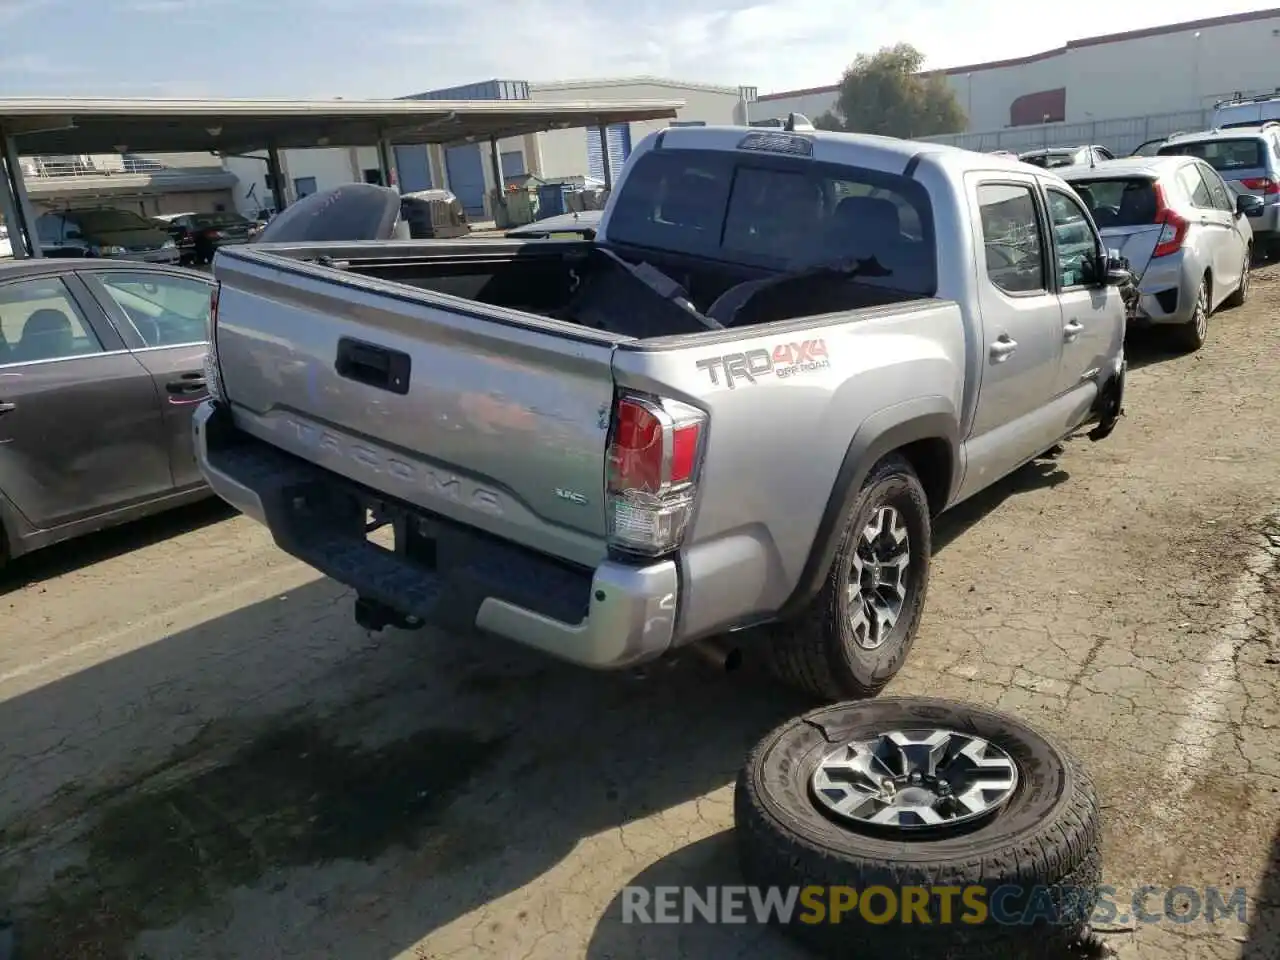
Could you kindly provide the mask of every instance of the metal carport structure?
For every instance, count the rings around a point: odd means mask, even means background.
[[[610,124],[674,118],[683,100],[560,101],[322,100],[240,100],[0,98],[0,212],[10,226],[15,256],[40,256],[33,213],[19,161],[20,155],[208,152],[229,155],[265,150],[278,208],[282,208],[280,150],[378,145],[385,183],[395,183],[392,145],[455,144],[488,141],[557,129],[598,126],[602,137]]]

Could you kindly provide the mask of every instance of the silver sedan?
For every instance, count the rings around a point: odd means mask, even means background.
[[[1185,349],[1198,350],[1206,340],[1210,316],[1220,307],[1240,305],[1248,295],[1253,236],[1248,216],[1261,201],[1249,195],[1237,195],[1207,163],[1189,156],[1122,159],[1054,170],[1076,190],[1088,208],[1107,246],[1128,260],[1141,293],[1128,315],[1131,326],[1167,326]]]

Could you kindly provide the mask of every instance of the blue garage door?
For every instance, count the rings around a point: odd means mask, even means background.
[[[611,178],[615,182],[631,151],[632,144],[629,124],[616,124],[607,128],[607,135],[609,150],[609,166]],[[598,127],[590,127],[586,129],[587,143],[587,175],[595,180],[604,181],[604,156]]]
[[[426,145],[394,146],[396,168],[399,176],[399,186],[401,191],[405,193],[431,189],[432,182],[427,149]]]
[[[449,189],[458,199],[471,220],[484,219],[484,197],[485,185],[482,159],[479,144],[472,144],[447,148],[446,153],[446,165]]]

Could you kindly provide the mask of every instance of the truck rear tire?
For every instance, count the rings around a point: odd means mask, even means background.
[[[1095,787],[1077,760],[1020,720],[1000,712],[938,699],[887,698],[868,702],[835,704],[793,719],[771,732],[755,747],[739,775],[734,796],[735,835],[743,878],[750,887],[810,890],[790,918],[773,917],[786,933],[830,957],[892,957],[896,960],[1054,958],[1085,955],[1069,948],[1079,944],[1096,908],[1102,867],[1100,810]],[[840,894],[844,909],[838,918],[830,913]],[[923,916],[906,907],[910,898],[919,903]],[[951,911],[942,902],[953,895]]]
[[[822,589],[795,619],[773,625],[762,639],[765,660],[773,674],[789,685],[828,701],[876,695],[899,672],[915,639],[926,599],[931,555],[931,516],[927,496],[909,461],[893,453],[874,465],[844,520],[840,544]]]

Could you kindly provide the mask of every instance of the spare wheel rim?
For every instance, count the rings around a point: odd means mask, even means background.
[[[948,833],[994,816],[1015,794],[1020,780],[1016,763],[1005,750],[978,736],[941,727],[891,731],[848,742],[825,755],[819,762],[810,781],[812,799],[821,813],[843,825],[884,833]]]

